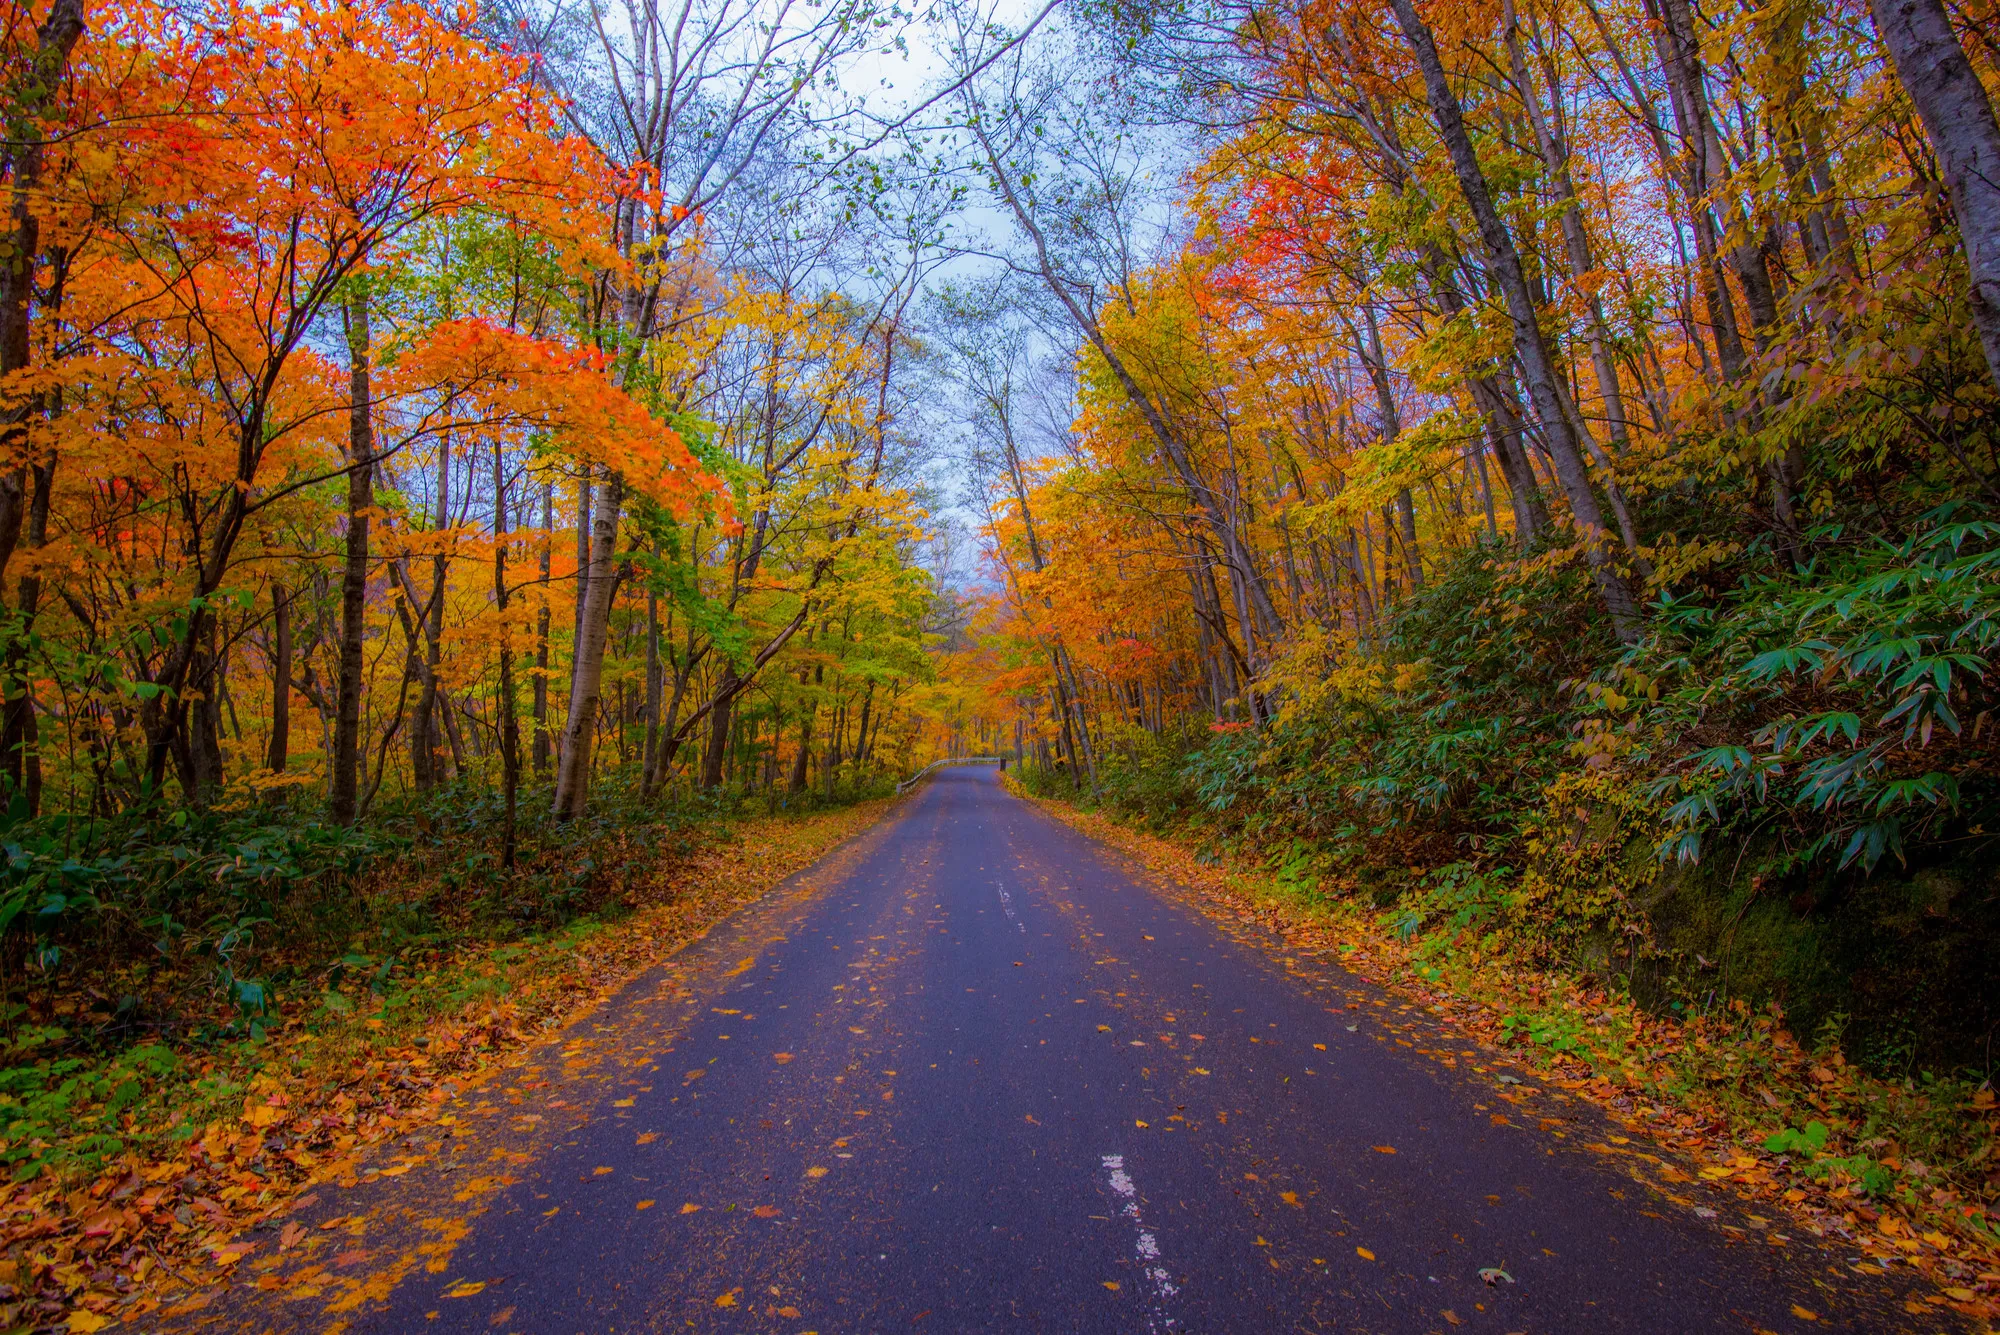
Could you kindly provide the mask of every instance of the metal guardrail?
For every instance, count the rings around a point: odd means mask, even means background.
[[[919,782],[940,766],[946,766],[970,764],[989,764],[1000,763],[1002,756],[991,756],[948,758],[934,761],[907,780],[898,784],[895,792],[899,795]]]

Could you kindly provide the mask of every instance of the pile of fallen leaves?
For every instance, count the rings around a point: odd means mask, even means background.
[[[275,1222],[312,1183],[353,1177],[360,1151],[430,1120],[445,1101],[488,1076],[521,1048],[558,1030],[646,969],[705,934],[715,923],[879,818],[886,801],[801,818],[774,817],[748,821],[681,858],[626,879],[627,900],[637,911],[612,925],[585,924],[545,941],[467,948],[441,962],[409,992],[415,997],[480,997],[449,1012],[413,1005],[280,1025],[263,1042],[239,1044],[186,1071],[184,1088],[153,1091],[146,1108],[179,1107],[171,1126],[149,1128],[127,1113],[123,1157],[87,1181],[44,1173],[0,1195],[0,1329],[95,1331],[173,1304],[220,1282],[254,1245],[243,1233],[274,1229],[280,1251],[297,1244],[300,1224]]]
[[[1944,1307],[1987,1322],[2000,1316],[2000,1220],[1993,1211],[1992,1147],[2000,1143],[2000,1108],[1989,1085],[1942,1104],[1943,1093],[1871,1076],[1833,1051],[1809,1052],[1794,1040],[1777,1012],[1753,1014],[1740,1002],[1725,1015],[1684,1020],[1656,1015],[1586,978],[1524,966],[1503,951],[1439,950],[1438,940],[1400,935],[1391,925],[1394,915],[1298,893],[1249,863],[1220,858],[1060,801],[1033,799],[1048,812],[1195,892],[1205,913],[1276,934],[1301,955],[1317,955],[1408,999],[1514,1059],[1553,1086],[1602,1107],[1615,1121],[1685,1155],[1681,1164],[1608,1144],[1601,1149],[1645,1158],[1667,1192],[1704,1185],[1735,1193],[1769,1243],[1788,1241],[1757,1208],[1787,1215],[1802,1229],[1849,1253],[1851,1270],[1863,1276],[1915,1271],[1936,1290],[1906,1303],[1913,1315]],[[1978,1147],[1949,1167],[1920,1162],[1902,1147],[1921,1123],[1933,1140],[1938,1119],[1951,1119],[1954,1143]],[[1690,1196],[1697,1213],[1715,1216]]]

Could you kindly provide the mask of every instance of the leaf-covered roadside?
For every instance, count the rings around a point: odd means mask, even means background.
[[[252,1249],[238,1237],[272,1219],[311,1184],[353,1174],[358,1153],[423,1121],[454,1092],[601,1000],[638,973],[698,938],[717,921],[875,821],[887,803],[878,800],[811,816],[750,819],[708,838],[682,860],[662,855],[627,879],[637,910],[614,922],[583,920],[560,932],[501,945],[470,946],[436,961],[421,985],[343,1012],[275,1024],[264,1039],[215,1048],[203,1061],[160,1076],[113,1116],[127,1149],[95,1175],[45,1173],[7,1188],[0,1214],[0,1329],[92,1330],[199,1297]],[[79,1069],[72,1078],[101,1079],[103,1072]]]
[[[1917,1317],[1943,1307],[1987,1322],[2000,1315],[2000,1227],[1971,1188],[2000,1138],[2000,1110],[1989,1088],[1951,1099],[1942,1088],[1876,1079],[1832,1050],[1815,1055],[1791,1037],[1778,1010],[1756,1014],[1739,1002],[1726,1014],[1663,1018],[1579,975],[1532,966],[1449,916],[1427,930],[1408,930],[1405,910],[1371,911],[1361,901],[1311,892],[1240,859],[1142,831],[1106,813],[1080,809],[1064,801],[1030,797],[1051,814],[1197,892],[1199,908],[1215,917],[1254,921],[1303,954],[1318,955],[1422,1005],[1671,1152],[1647,1175],[1701,1212],[1700,1185],[1735,1193],[1772,1246],[1784,1238],[1757,1209],[1780,1215],[1850,1256],[1858,1277],[1916,1272],[1935,1288],[1905,1305]],[[1632,1153],[1607,1144],[1600,1152]]]

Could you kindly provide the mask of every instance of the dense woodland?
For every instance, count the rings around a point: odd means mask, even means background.
[[[1994,16],[1933,1],[1695,5],[1689,1],[1115,10],[1100,20],[1123,126],[1079,116],[1068,79],[1022,61],[968,121],[1017,236],[1010,281],[1038,294],[1077,348],[1076,417],[1035,451],[1017,446],[1024,397],[992,379],[985,465],[993,557],[1005,589],[962,672],[1002,687],[989,716],[1034,758],[1041,788],[1072,786],[1266,864],[1310,893],[1373,897],[1404,933],[1441,932],[1467,949],[1509,942],[1683,1012],[1777,1003],[1807,1040],[1838,1044],[1882,1072],[1990,1075],[1996,906],[1991,648],[1997,632],[1995,395],[2000,369],[1992,207]],[[1137,125],[1194,126],[1167,245],[1147,246],[1143,224],[1160,205]]]
[[[1006,751],[1030,792],[1110,805],[1205,847],[1258,857],[1300,894],[1367,901],[1403,932],[1597,975],[1665,1011],[1780,1006],[1800,1032],[1889,1074],[1985,1078],[1996,1016],[1992,644],[2000,632],[2000,182],[2000,16],[1946,0],[1513,0],[1451,5],[1120,0],[1027,10],[697,0],[471,6],[38,0],[6,7],[0,315],[0,777],[7,805],[0,966],[8,1058],[0,1158],[28,1173],[44,1162],[22,1094],[74,1055],[255,1037],[360,970],[382,980],[440,942],[531,933],[619,906],[604,841],[661,848],[743,810],[801,810],[879,793],[935,756]]]

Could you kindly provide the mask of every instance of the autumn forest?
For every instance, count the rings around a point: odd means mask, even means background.
[[[1367,924],[1424,986],[1495,967],[1564,979],[1715,1044],[1777,1042],[1848,1097],[1779,1118],[1847,1151],[1821,1178],[1879,1203],[1911,1188],[1902,1161],[1932,1161],[1919,1195],[1989,1244],[2000,918],[1993,654],[2000,622],[2000,13],[1982,0],[1052,0],[1044,7],[789,0],[349,0],[8,0],[0,230],[0,1162],[22,1191],[55,1191],[184,1142],[280,1044],[351,1042],[491,1002],[477,969],[686,899],[676,878],[752,831],[849,830],[933,761],[1004,756],[1011,791],[1254,874],[1289,903]],[[1,1271],[13,1319],[70,1309],[90,1281],[16,1246]],[[1506,1041],[1574,1056],[1560,1006],[1503,1021]]]

